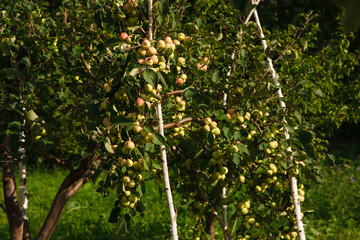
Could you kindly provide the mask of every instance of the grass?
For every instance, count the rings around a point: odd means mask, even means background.
[[[360,239],[360,233],[358,230],[360,226],[360,192],[358,191],[360,184],[360,168],[358,168],[357,164],[347,165],[342,165],[331,167],[325,167],[325,171],[322,184],[317,186],[314,185],[308,192],[307,200],[305,204],[305,208],[312,209],[312,212],[306,214],[305,221],[307,225],[307,234],[309,240],[322,239],[331,240]]]
[[[146,185],[147,192],[143,200],[146,209],[143,213],[139,214],[133,219],[132,224],[127,233],[121,237],[116,234],[117,224],[107,223],[112,208],[116,199],[115,195],[112,191],[109,196],[104,199],[101,194],[96,192],[97,185],[92,183],[85,184],[83,188],[72,198],[68,201],[55,231],[50,239],[55,240],[73,240],[84,239],[85,235],[87,240],[127,240],[150,239],[170,239],[170,225],[168,215],[168,210],[165,195],[159,196],[158,187],[149,181]],[[55,196],[59,186],[68,173],[66,171],[42,170],[31,170],[28,174],[27,184],[29,193],[29,219],[31,236],[34,237],[40,229]],[[9,233],[7,220],[5,212],[0,209],[0,240],[9,240]],[[185,219],[187,214],[186,207],[179,204],[180,198],[175,196],[174,200],[177,207],[179,219]],[[178,221],[179,232],[186,233],[185,226],[191,224],[192,220]],[[0,203],[4,203],[3,194],[0,194]],[[0,183],[0,187],[2,190],[2,183]]]
[[[96,186],[90,183],[85,185],[73,198],[68,201],[62,215],[57,227],[51,239],[83,239],[84,235],[88,239],[94,239],[98,240],[113,239],[113,234],[115,226],[107,222],[109,215],[109,208],[113,207],[112,206],[115,198],[114,194],[104,199],[100,194],[95,193]],[[30,171],[27,178],[29,197],[29,213],[30,230],[32,237],[39,231],[44,220],[60,185],[67,173],[64,171],[56,171],[50,170],[48,171]],[[0,239],[9,239],[9,233],[7,221],[5,213],[2,211],[0,214]],[[3,196],[1,193],[0,202],[3,202]]]
[[[313,183],[307,193],[304,209],[312,210],[305,214],[305,219],[307,235],[307,239],[312,240],[360,240],[360,233],[358,230],[360,226],[360,193],[359,189],[360,185],[360,142],[358,137],[360,133],[360,127],[351,125],[343,129],[340,129],[330,141],[329,149],[333,157],[326,162],[323,167],[324,171],[323,182],[320,184]]]

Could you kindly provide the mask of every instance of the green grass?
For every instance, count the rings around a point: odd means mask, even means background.
[[[359,189],[360,183],[360,169],[356,167],[357,163],[351,165],[344,165],[332,167],[327,167],[323,179],[323,183],[317,186],[314,184],[308,193],[307,200],[305,204],[305,208],[312,209],[313,212],[306,214],[305,221],[307,225],[308,240],[319,239],[333,240],[354,239],[352,240],[360,239],[360,233],[358,230],[360,226],[360,193]]]
[[[119,236],[116,234],[117,224],[107,223],[112,208],[116,199],[114,192],[111,192],[109,196],[104,199],[101,194],[96,192],[97,185],[90,183],[86,184],[75,196],[68,201],[55,231],[51,239],[54,240],[76,240],[80,239],[95,240],[124,240],[153,239],[170,239],[170,224],[168,214],[168,210],[165,195],[160,196],[158,189],[152,182],[146,182],[146,188],[147,192],[143,199],[146,210],[134,218],[130,227],[125,235]],[[65,171],[43,170],[37,170],[33,171],[29,171],[27,182],[29,194],[29,219],[31,235],[33,238],[41,227],[58,189],[67,174]],[[0,239],[5,240],[9,239],[9,233],[7,219],[4,211],[0,210]],[[187,215],[186,207],[179,204],[180,198],[175,196],[174,200],[177,207],[179,219],[185,219]],[[179,229],[183,234],[186,232],[185,225],[195,224],[190,220],[178,221]],[[0,194],[0,203],[4,203],[3,194]],[[2,182],[0,186],[2,190]]]
[[[114,199],[114,195],[104,198],[99,194],[95,192],[96,186],[91,183],[85,185],[73,198],[68,201],[55,231],[51,239],[84,239],[84,235],[88,239],[113,239],[115,226],[107,222],[109,215],[109,210],[113,205]],[[60,185],[67,173],[64,171],[56,171],[29,171],[27,182],[29,195],[29,207],[30,231],[33,238],[38,231],[45,218]],[[9,239],[8,226],[5,213],[1,210],[0,217],[0,239]],[[1,193],[0,202],[3,203],[3,196]]]

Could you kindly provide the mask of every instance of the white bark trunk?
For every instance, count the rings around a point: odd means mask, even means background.
[[[28,222],[28,194],[26,182],[27,175],[25,158],[26,154],[26,151],[23,145],[21,144],[18,150],[19,156],[19,160],[20,160],[18,164],[19,170],[19,175],[20,179],[19,184],[19,192],[20,206],[20,210],[21,216],[24,221]],[[21,133],[21,137],[20,141],[21,143],[25,143],[25,133],[23,130]],[[26,123],[25,119],[23,125],[23,127]],[[24,111],[25,113],[25,109],[23,109]]]
[[[171,240],[178,240],[177,225],[175,209],[173,200],[172,195],[169,177],[167,162],[167,154],[165,146],[161,145],[160,147],[163,172],[164,184],[168,207],[170,219],[171,233]],[[153,22],[153,7],[152,0],[148,0],[148,13],[149,27],[148,32],[150,41],[153,40],[153,28],[152,30]],[[159,133],[164,137],[164,128],[161,101],[159,101],[156,107],[156,111],[158,119]]]
[[[306,238],[303,224],[301,211],[299,198],[298,195],[298,190],[296,176],[288,174],[291,181],[291,189],[294,207],[294,212],[298,234],[300,240],[306,240]],[[255,20],[258,26],[260,35],[262,43],[265,52],[267,46],[258,15],[257,11],[255,8],[254,13]],[[267,57],[267,61],[270,69],[273,81],[276,86],[280,86],[275,70],[271,59]],[[291,138],[286,127],[284,130],[285,140],[289,140]],[[286,108],[286,103],[281,100],[279,100],[280,107],[284,109]],[[280,87],[278,88],[277,94],[279,98],[282,98],[283,96],[282,92]],[[292,152],[291,147],[287,147],[287,151]],[[286,123],[286,119],[284,117],[283,121]]]
[[[161,156],[163,172],[164,184],[167,200],[170,218],[172,240],[178,240],[177,226],[175,208],[174,210],[174,205],[172,196],[170,183],[169,178],[167,162],[167,158],[166,149],[164,145],[160,145],[161,152]],[[157,113],[159,125],[159,131],[162,136],[164,136],[164,131],[162,115],[162,108],[160,100],[157,104]]]

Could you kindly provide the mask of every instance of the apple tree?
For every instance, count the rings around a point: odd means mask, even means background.
[[[106,196],[113,190],[118,198],[112,207],[109,221],[118,224],[122,233],[131,226],[132,218],[145,209],[142,198],[146,192],[145,181],[152,181],[167,193],[171,220],[171,238],[215,239],[217,223],[224,232],[219,234],[228,239],[296,239],[299,230],[295,226],[294,203],[304,201],[305,189],[303,183],[299,184],[298,199],[293,199],[290,188],[291,178],[314,174],[319,161],[324,158],[323,142],[312,129],[316,119],[308,116],[307,104],[323,92],[313,88],[317,83],[309,72],[306,63],[313,57],[317,59],[326,56],[308,54],[305,42],[313,43],[318,26],[312,14],[303,14],[303,25],[272,34],[265,30],[269,47],[264,51],[261,45],[260,24],[250,20],[254,7],[241,11],[225,1],[166,1],[68,1],[51,8],[43,2],[19,1],[5,1],[1,24],[1,92],[0,103],[2,138],[2,164],[6,211],[12,239],[30,239],[30,233],[19,210],[14,179],[14,163],[20,162],[18,150],[20,146],[26,148],[26,158],[20,161],[34,162],[52,161],[69,170],[69,174],[62,183],[46,219],[34,239],[50,239],[66,203],[86,182],[98,180],[98,192]],[[177,230],[175,211],[177,204],[188,205],[188,216],[191,222]],[[314,60],[312,67],[321,71],[325,75],[330,73]],[[354,66],[353,56],[339,55],[341,61],[349,61]],[[172,201],[171,194],[178,194],[182,199],[179,204]],[[302,95],[302,89],[314,93],[307,98]],[[275,69],[269,69],[269,58],[274,60]],[[344,40],[339,47],[345,51],[348,46]],[[285,97],[276,95],[279,89],[283,90]],[[20,141],[23,131],[26,141]],[[286,108],[278,103],[286,103]],[[273,78],[281,82],[274,83]]]

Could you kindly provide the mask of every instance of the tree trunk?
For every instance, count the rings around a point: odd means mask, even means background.
[[[211,239],[214,240],[215,240],[215,216],[213,212],[207,212],[206,215],[206,230],[205,228],[206,233],[210,234],[211,235]]]
[[[48,214],[35,240],[48,240],[53,233],[60,218],[67,201],[77,193],[81,188],[85,184],[89,181],[97,168],[90,162],[95,161],[100,162],[96,153],[92,159],[88,158],[81,161],[80,166],[77,170],[71,171],[67,177],[64,180],[59,189]]]
[[[2,146],[3,150],[4,150],[1,155],[2,159],[1,160],[2,164],[3,176],[2,180],[3,182],[3,186],[5,205],[6,213],[9,225],[10,231],[10,240],[23,240],[23,235],[24,223],[21,217],[18,201],[17,197],[16,186],[14,171],[14,160],[10,154],[9,139],[8,134],[4,139]]]

